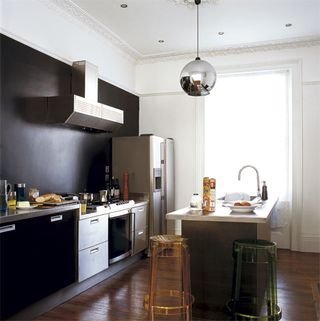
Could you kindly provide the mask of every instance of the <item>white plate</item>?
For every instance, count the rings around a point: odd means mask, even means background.
[[[249,206],[235,206],[226,204],[222,205],[229,208],[234,212],[243,213],[249,213],[254,211],[260,204],[257,204]]]
[[[38,207],[38,205],[29,205],[31,206],[27,207],[16,206],[16,209],[23,210],[28,210]]]

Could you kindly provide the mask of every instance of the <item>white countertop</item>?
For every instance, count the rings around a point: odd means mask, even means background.
[[[215,212],[208,213],[201,210],[197,211],[191,210],[190,207],[183,208],[166,214],[166,220],[177,220],[200,221],[210,221],[225,222],[248,223],[266,223],[270,218],[273,210],[279,198],[271,198],[266,201],[260,206],[256,208],[253,212],[247,213],[239,213],[231,211],[229,208],[222,206],[223,201],[217,201],[217,206]]]

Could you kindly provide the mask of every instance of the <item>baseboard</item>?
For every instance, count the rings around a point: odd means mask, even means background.
[[[300,250],[303,252],[309,252],[320,253],[320,237],[319,235],[309,234],[304,234],[301,236],[301,240],[300,245],[301,243]]]
[[[277,248],[284,249],[290,249],[290,243],[289,241],[282,231],[271,231],[271,240],[277,244]]]

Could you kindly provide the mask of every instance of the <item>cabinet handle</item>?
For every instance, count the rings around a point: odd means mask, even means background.
[[[50,220],[51,222],[60,221],[64,218],[63,217],[62,215],[58,215],[50,217]]]
[[[94,224],[99,222],[99,219],[92,219],[91,221],[90,219],[90,224]]]
[[[140,235],[144,234],[144,231],[140,231],[139,230],[138,235]]]
[[[144,211],[144,208],[139,208],[138,211],[140,212]]]
[[[90,254],[93,254],[99,251],[99,247],[95,248],[91,250],[90,249]]]
[[[0,234],[3,233],[15,230],[15,224],[11,224],[13,225],[9,225],[1,227],[0,228]]]

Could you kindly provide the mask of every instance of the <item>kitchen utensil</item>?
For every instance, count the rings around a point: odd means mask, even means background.
[[[87,201],[87,203],[92,203],[93,197],[93,193],[79,193],[79,197],[80,201],[83,200]]]
[[[0,180],[0,211],[5,211],[7,208],[7,203],[8,191],[8,187],[10,188],[7,182],[7,180]]]
[[[108,201],[108,190],[101,190],[99,191],[100,197],[100,202],[105,203]]]

